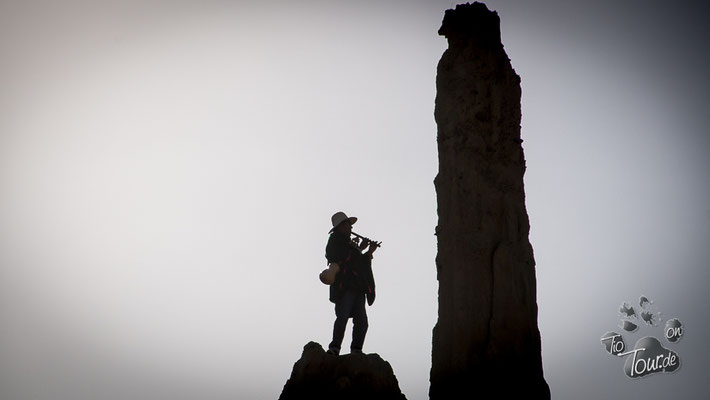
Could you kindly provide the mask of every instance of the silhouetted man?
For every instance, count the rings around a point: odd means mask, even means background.
[[[371,265],[374,250],[378,247],[378,243],[363,240],[358,247],[350,238],[353,224],[358,220],[354,217],[348,217],[344,212],[337,212],[332,216],[331,221],[333,226],[326,248],[326,257],[329,263],[337,263],[340,269],[330,287],[330,301],[335,303],[336,318],[333,330],[333,339],[329,346],[328,353],[338,355],[341,347],[348,319],[353,317],[353,335],[351,345],[351,353],[362,353],[363,344],[368,328],[368,321],[365,306],[365,298],[370,306],[375,302],[375,285]],[[369,246],[368,251],[363,254],[362,250]]]

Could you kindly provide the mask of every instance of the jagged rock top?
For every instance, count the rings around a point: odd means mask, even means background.
[[[300,399],[316,400],[321,399],[387,399],[406,400],[399,387],[398,382],[389,363],[381,358],[378,354],[350,354],[338,356],[327,354],[321,345],[315,342],[310,342],[304,346],[301,358],[295,363],[291,376],[286,383],[279,400]]]
[[[451,45],[473,41],[480,47],[498,48],[502,47],[500,29],[500,19],[496,11],[490,11],[485,4],[477,2],[457,5],[455,9],[446,10],[441,28],[439,29],[438,34],[446,37]]]

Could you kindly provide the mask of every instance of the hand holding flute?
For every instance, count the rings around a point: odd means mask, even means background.
[[[374,252],[377,248],[381,246],[381,242],[377,242],[351,231],[352,235],[361,240],[358,247],[359,247],[360,251],[364,250],[365,248],[369,246],[368,250],[365,254],[372,258]]]

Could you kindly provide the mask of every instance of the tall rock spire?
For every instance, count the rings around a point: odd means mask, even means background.
[[[520,79],[513,69],[501,43],[499,16],[481,3],[457,5],[456,10],[447,10],[439,34],[447,38],[449,46],[438,63],[435,114],[438,130],[439,171],[435,181],[439,220],[437,228],[438,250],[436,262],[439,285],[439,318],[433,333],[430,399],[473,398],[504,398],[506,394],[524,394],[526,398],[550,398],[549,388],[543,377],[540,335],[537,324],[535,263],[529,238],[529,222],[525,204],[523,177],[526,168],[520,135],[521,101]]]

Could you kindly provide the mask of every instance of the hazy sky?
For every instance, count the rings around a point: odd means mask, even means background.
[[[433,116],[436,66],[447,42],[436,34],[450,1],[92,1],[0,1],[0,397],[4,400],[147,399],[276,399],[308,340],[329,343],[334,315],[327,288],[318,281],[332,213],[341,210],[360,219],[353,230],[384,242],[374,261],[379,298],[368,311],[370,326],[364,349],[389,360],[408,399],[427,399],[432,329],[436,321],[436,196],[432,182],[437,172],[436,127]],[[528,166],[525,183],[537,269],[539,318],[545,375],[555,399],[643,398],[696,398],[708,376],[710,326],[705,301],[710,283],[710,154],[707,63],[710,7],[698,2],[622,1],[488,1],[501,17],[503,43],[522,82],[522,139]],[[623,301],[634,302],[646,294],[664,319],[679,318],[687,328],[685,338],[671,347],[683,360],[680,371],[633,380],[623,375],[623,361],[605,353],[599,339],[608,330],[619,330],[618,308]],[[661,337],[661,327],[644,327],[627,337],[629,345],[645,335]]]

